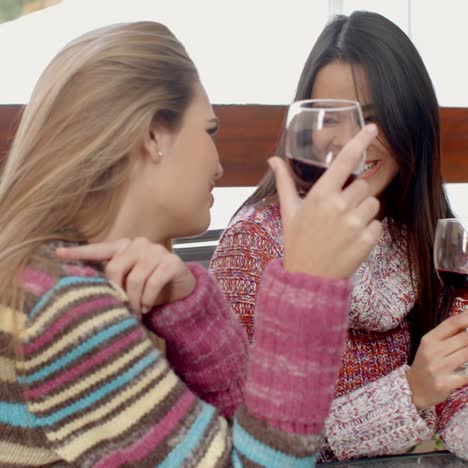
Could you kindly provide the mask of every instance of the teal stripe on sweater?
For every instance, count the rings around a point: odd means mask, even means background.
[[[281,468],[285,467],[306,468],[315,467],[316,461],[316,455],[300,458],[295,457],[275,449],[259,441],[241,427],[237,419],[235,417],[233,431],[233,442],[236,449],[248,459],[259,465],[271,468]]]
[[[70,285],[77,285],[84,284],[88,285],[97,284],[108,283],[108,279],[97,277],[86,277],[70,276],[59,279],[54,286],[43,295],[41,297],[32,309],[28,315],[31,320],[43,307],[52,296],[59,290]]]
[[[191,454],[201,442],[212,419],[215,414],[215,409],[210,405],[205,403],[201,403],[203,406],[202,410],[185,436],[169,454],[163,462],[158,466],[161,468],[172,468],[176,466],[180,466],[184,460],[187,460]]]
[[[127,371],[87,396],[66,407],[62,408],[61,410],[46,417],[38,417],[38,425],[43,426],[56,424],[67,417],[92,406],[113,392],[119,389],[131,381],[138,378],[147,368],[157,360],[159,353],[155,351],[150,351],[152,352],[141,359]]]
[[[29,412],[25,404],[13,403],[5,402],[0,400],[0,424],[10,425],[11,426],[24,428],[29,427],[36,427],[36,419],[34,415]]]
[[[237,451],[234,449],[233,448],[231,459],[233,467],[234,468],[243,468],[243,464],[239,456]]]
[[[29,412],[26,405],[0,402],[0,423],[11,425],[17,427],[40,427],[49,426],[57,423],[69,416],[92,406],[111,393],[118,390],[129,382],[135,379],[158,359],[159,354],[156,350],[152,350],[149,354],[145,356],[137,362],[127,371],[110,382],[104,385],[92,393],[70,405],[63,408],[59,411],[44,417],[39,417]]]
[[[18,380],[22,383],[32,384],[33,383],[46,378],[52,374],[62,369],[69,364],[100,345],[106,341],[128,329],[137,325],[136,319],[131,317],[115,324],[98,333],[60,358],[36,372],[25,377],[19,377]]]

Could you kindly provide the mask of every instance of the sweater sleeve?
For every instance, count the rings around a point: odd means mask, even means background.
[[[199,397],[215,406],[224,416],[231,417],[237,407],[242,401],[247,368],[248,348],[246,335],[238,319],[232,311],[219,290],[204,268],[196,264],[188,264],[197,281],[197,286],[191,295],[180,301],[155,308],[149,312],[145,318],[145,326],[166,340],[166,356],[172,368]]]
[[[251,219],[244,219],[236,222],[230,226],[223,232],[216,250],[211,260],[209,271],[219,286],[225,297],[239,318],[247,333],[249,340],[253,340],[255,328],[254,324],[255,318],[255,304],[261,276],[267,265],[273,259],[282,257],[282,246],[272,238],[269,232]]]
[[[448,449],[459,457],[468,461],[468,384],[462,387],[453,391],[447,400],[436,407],[438,419],[438,432]],[[465,305],[460,301],[455,301],[449,315],[455,315],[461,313],[464,309]]]
[[[291,295],[279,302],[265,300],[258,313],[268,330],[291,307],[291,319],[302,323],[290,327],[291,334],[277,337],[269,332],[253,351],[246,384],[248,400],[236,411],[232,427],[219,415],[214,407],[197,398],[177,376],[146,335],[143,327],[132,315],[121,292],[104,278],[64,276],[40,297],[29,312],[25,327],[20,337],[22,361],[18,364],[19,378],[27,403],[24,423],[43,431],[51,449],[64,460],[78,466],[178,466],[183,463],[217,466],[263,464],[267,466],[313,466],[318,443],[313,444],[322,427],[331,397],[333,383],[340,360],[340,340],[344,339],[347,293],[341,284],[310,277],[303,279],[302,289],[316,292],[317,306],[310,304],[308,310],[295,305]],[[302,333],[306,323],[321,324],[315,327],[323,337],[318,343],[322,350],[330,342],[330,353],[319,353],[317,345]],[[279,406],[270,406],[262,388],[267,388],[271,395],[284,395],[284,380],[295,383],[294,391],[286,392]],[[264,387],[265,370],[282,361],[282,379],[274,378]],[[280,270],[283,291],[298,292],[294,276]],[[325,318],[320,304],[329,296],[338,297],[342,300],[335,300],[331,319]],[[269,298],[268,285],[274,284],[275,270],[265,277],[265,295]],[[300,333],[287,350],[281,347],[282,338],[292,339],[296,331]],[[311,377],[307,371],[312,367],[326,370]],[[272,362],[268,354],[272,348],[278,351]]]
[[[325,427],[325,432],[330,446],[335,455],[340,459],[347,459],[355,457],[397,454],[409,449],[423,441],[431,438],[435,430],[435,414],[433,408],[419,413],[413,403],[411,391],[406,376],[407,365],[404,365],[378,380],[362,387],[349,394],[334,400]]]
[[[464,396],[464,403],[459,411],[454,414],[445,425],[439,429],[439,433],[443,440],[448,450],[456,455],[463,460],[468,461],[468,394],[465,387]]]

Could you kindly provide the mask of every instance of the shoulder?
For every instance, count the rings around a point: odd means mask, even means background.
[[[41,255],[28,265],[24,272],[24,299],[21,307],[24,319],[19,335],[24,361],[30,361],[28,371],[47,362],[53,357],[54,365],[61,369],[63,363],[73,362],[81,356],[90,355],[98,349],[104,348],[116,340],[124,340],[129,336],[134,340],[144,339],[144,333],[138,322],[129,310],[126,296],[122,289],[108,280],[98,268],[87,264],[61,262],[45,256]]]
[[[52,304],[58,301],[65,310],[67,306],[91,299],[105,296],[112,297],[117,301],[122,302],[126,301],[126,296],[122,289],[108,280],[98,265],[89,263],[77,262],[62,262],[55,255],[56,243],[51,243],[40,248],[34,257],[22,271],[21,286],[24,293],[24,305],[23,309],[27,318],[31,319]]]
[[[283,256],[283,240],[279,207],[277,203],[261,207],[251,206],[243,208],[236,214],[220,237],[219,242],[210,262],[210,273],[215,276],[218,280],[225,270],[247,271],[251,272],[262,270],[264,265],[272,259]]]
[[[232,219],[221,237],[220,242],[227,236],[239,234],[246,236],[252,235],[268,237],[282,243],[282,237],[281,233],[282,229],[279,204],[275,202],[262,206],[250,206],[242,208]]]

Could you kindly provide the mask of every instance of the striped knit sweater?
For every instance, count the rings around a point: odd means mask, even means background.
[[[107,280],[94,265],[57,263],[52,245],[40,254],[55,259],[52,267],[42,261],[33,262],[24,272],[24,306],[20,312],[2,307],[0,316],[0,466],[92,466],[106,468],[117,466],[313,466],[322,428],[331,402],[346,331],[346,314],[350,293],[350,282],[324,280],[306,275],[286,273],[278,260],[267,269],[258,302],[258,336],[247,361],[247,342],[238,321],[205,271],[198,266],[190,266],[198,281],[192,295],[178,302],[153,309],[145,322],[167,342],[168,361],[157,351],[141,323],[131,314],[124,292]]]
[[[338,380],[335,399],[332,404],[325,431],[326,439],[318,458],[319,462],[357,457],[401,453],[433,437],[436,430],[436,416],[433,409],[419,413],[414,406],[406,374],[410,348],[410,337],[406,317],[414,304],[416,293],[413,289],[403,245],[392,242],[387,223],[383,222],[384,228],[378,244],[368,258],[356,272],[349,313],[350,328]],[[240,319],[252,341],[257,322],[255,304],[258,297],[260,280],[268,262],[283,255],[281,218],[278,204],[274,203],[262,208],[249,207],[240,211],[222,235],[211,262],[210,271]],[[446,403],[438,407],[438,431],[451,451],[463,458],[468,458],[468,386],[454,392]]]

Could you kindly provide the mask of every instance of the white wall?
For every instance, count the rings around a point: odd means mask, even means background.
[[[161,21],[168,25],[186,46],[197,65],[212,102],[219,103],[248,103],[283,104],[291,102],[301,68],[312,45],[328,19],[328,13],[350,13],[356,9],[365,9],[379,12],[398,24],[413,40],[429,69],[441,106],[468,106],[468,73],[466,19],[468,15],[468,1],[463,0],[291,0],[284,2],[265,0],[239,0],[228,2],[213,0],[64,0],[61,4],[5,24],[0,24],[0,55],[2,59],[2,75],[0,83],[0,103],[26,103],[36,81],[44,67],[64,44],[81,33],[109,23],[147,19]],[[234,211],[252,189],[217,189],[211,227],[224,227]],[[457,214],[468,216],[468,184],[450,184],[447,190]]]

